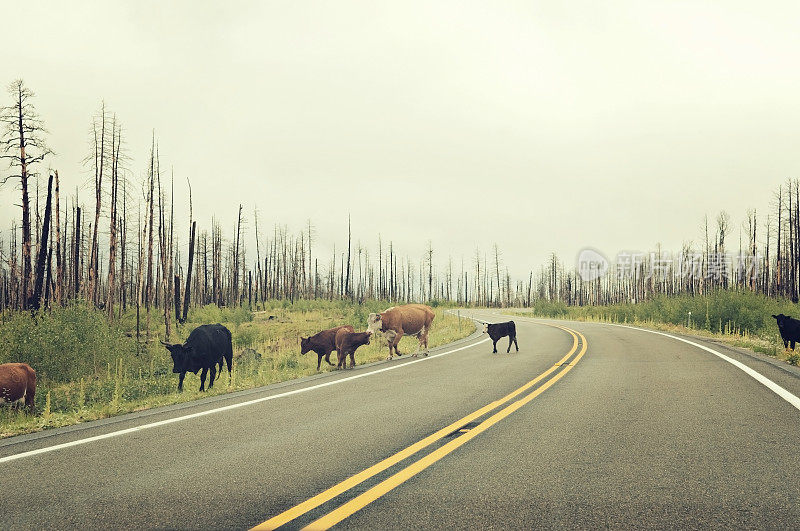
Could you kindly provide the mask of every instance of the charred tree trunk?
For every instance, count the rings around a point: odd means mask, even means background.
[[[73,283],[74,289],[74,294],[75,298],[79,298],[80,290],[80,260],[81,238],[81,207],[76,207],[76,219],[74,227],[74,231],[75,235],[74,240],[74,253],[73,257],[74,279]]]
[[[32,310],[37,310],[41,307],[42,301],[42,293],[45,277],[45,270],[48,251],[48,241],[51,212],[53,175],[50,175],[48,181],[48,187],[44,218],[41,229],[42,233],[39,242],[39,250],[37,262],[34,291],[28,305]]]
[[[191,281],[193,268],[195,244],[196,222],[193,221],[191,229],[189,247],[188,266],[187,273],[186,286],[184,296],[182,317],[178,318],[181,323],[186,323],[191,294]]]

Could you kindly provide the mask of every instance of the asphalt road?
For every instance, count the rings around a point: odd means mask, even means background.
[[[491,344],[481,335],[431,352],[431,358],[403,358],[222,397],[0,441],[0,527],[7,529],[76,528],[248,528],[290,512],[287,528],[336,524],[338,528],[385,529],[654,527],[659,528],[797,528],[800,524],[800,410],[733,364],[693,345],[652,333],[597,323],[547,322],[516,318],[520,351],[506,354],[507,338],[498,343],[499,354],[491,354]],[[800,396],[800,370],[767,358],[695,338],[691,339],[745,365],[796,396]],[[490,322],[508,319],[485,311],[475,315]]]

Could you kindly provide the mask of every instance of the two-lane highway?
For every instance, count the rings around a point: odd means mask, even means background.
[[[499,354],[491,354],[491,343],[480,337],[433,351],[430,357],[380,363],[210,400],[0,442],[0,522],[6,527],[248,528],[253,526],[385,528],[714,526],[793,528],[800,520],[800,458],[796,452],[800,410],[732,363],[690,344],[648,332],[601,324],[516,319],[520,353],[504,354],[505,338],[498,345]],[[736,351],[724,351],[796,397],[800,392],[800,371]],[[490,322],[509,319],[490,311],[474,314]]]

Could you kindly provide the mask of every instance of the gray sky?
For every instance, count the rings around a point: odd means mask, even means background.
[[[611,255],[622,249],[652,250],[658,242],[677,251],[684,240],[699,240],[703,215],[729,210],[736,232],[748,208],[756,208],[764,221],[773,190],[788,177],[800,177],[800,4],[793,2],[410,2],[48,2],[3,2],[2,11],[25,26],[6,23],[0,36],[3,86],[19,76],[37,93],[36,106],[46,121],[64,189],[88,184],[88,170],[80,163],[88,151],[88,127],[102,98],[124,124],[133,179],[144,175],[151,132],[155,128],[164,168],[174,167],[177,193],[185,194],[185,177],[192,179],[196,219],[206,229],[212,213],[232,228],[240,201],[250,215],[257,204],[265,228],[277,221],[299,231],[309,217],[316,227],[320,250],[345,241],[348,212],[352,214],[354,235],[374,247],[378,233],[418,259],[430,238],[441,261],[448,252],[471,263],[476,245],[487,252],[496,241],[513,276],[525,276],[554,250],[570,263],[582,246],[594,246]],[[8,185],[0,191],[0,226],[6,236],[18,194]],[[91,204],[88,185],[80,193]]]

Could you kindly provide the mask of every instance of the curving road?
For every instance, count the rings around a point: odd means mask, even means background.
[[[520,351],[505,355],[506,339],[500,340],[496,356],[484,335],[431,351],[431,357],[382,362],[254,390],[58,430],[0,441],[0,524],[7,529],[76,528],[223,528],[331,526],[363,529],[589,527],[662,527],[793,528],[800,522],[800,371],[766,357],[691,337],[689,343],[655,333],[605,324],[545,321],[516,317]],[[492,322],[509,319],[493,312],[474,312],[474,317]]]

